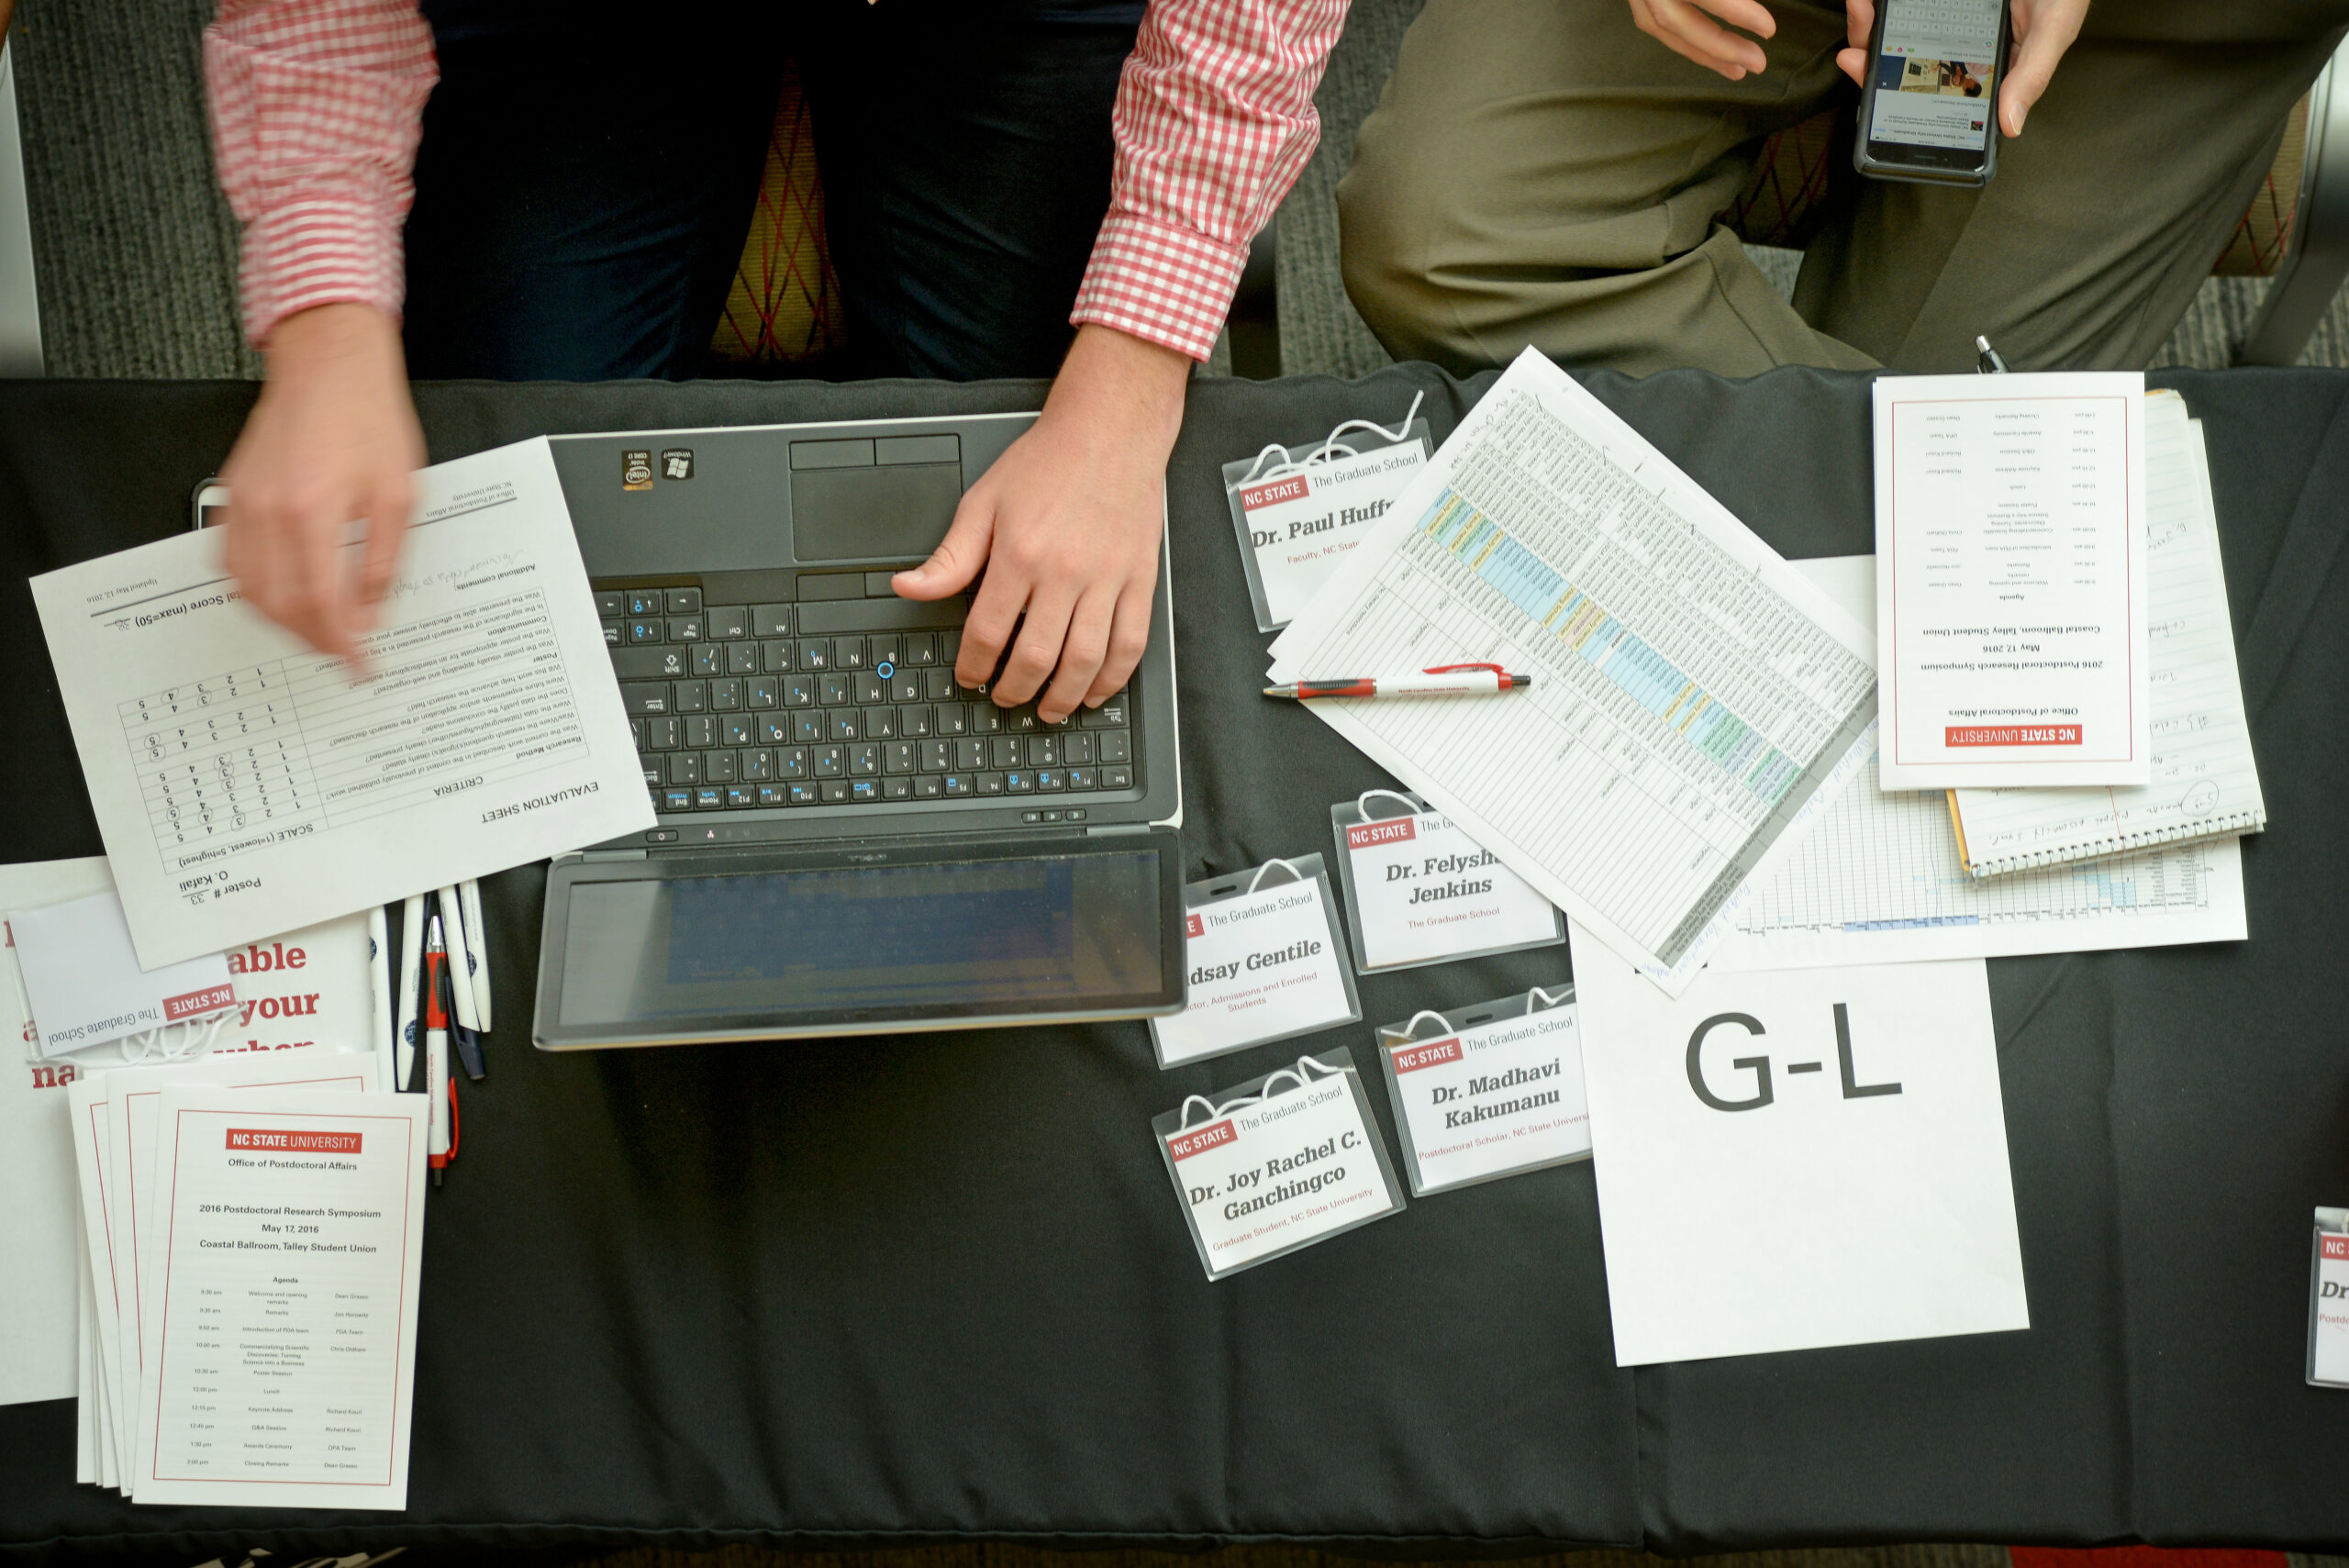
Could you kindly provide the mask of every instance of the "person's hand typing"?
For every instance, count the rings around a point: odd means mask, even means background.
[[[1105,327],[1082,326],[1038,419],[965,494],[945,538],[923,566],[897,574],[892,585],[902,597],[934,601],[961,591],[985,570],[963,632],[954,678],[966,687],[995,680],[990,694],[998,705],[1014,706],[1035,696],[1040,716],[1056,723],[1083,706],[1096,706],[1124,686],[1145,650],[1163,532],[1164,469],[1179,426],[1190,361],[1180,353]]]
[[[301,311],[277,323],[266,349],[268,380],[220,475],[230,493],[225,517],[225,562],[250,604],[322,651],[350,660],[390,583],[413,501],[411,473],[425,462],[425,448],[409,395],[397,324],[382,310],[362,304],[336,304]],[[366,542],[355,573],[343,558],[347,524],[366,519]]]
[[[1629,0],[1634,26],[1677,53],[1734,82],[1765,70],[1767,56],[1758,44],[1719,25],[1722,20],[1765,39],[1776,34],[1775,17],[1758,0]]]
[[[2000,132],[2009,138],[2020,136],[2029,111],[2045,92],[2058,63],[2082,28],[2090,0],[2011,0],[2013,45],[2003,84],[1998,88]],[[1875,0],[1846,0],[1848,44],[1837,56],[1838,63],[1855,83],[1865,85],[1869,62],[1866,50],[1875,17]]]

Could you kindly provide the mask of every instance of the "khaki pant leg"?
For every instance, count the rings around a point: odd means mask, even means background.
[[[1788,363],[1859,368],[1874,361],[1808,324],[1750,263],[1737,237],[1714,222],[1749,175],[1762,138],[1855,95],[1832,61],[1844,29],[1842,6],[1782,0],[1765,72],[1733,83],[1673,53],[1632,27],[1626,0],[1431,0],[1406,36],[1397,70],[1359,137],[1351,171],[1338,188],[1342,269],[1350,297],[1391,353],[1467,372],[1508,361],[1530,343],[1561,361],[1642,373],[1682,364],[1742,376]]]
[[[2114,0],[2096,7],[2019,138],[2002,142],[1995,179],[1979,192],[1858,180],[1846,205],[1809,248],[1795,301],[1814,327],[1904,372],[1971,371],[1976,334],[1987,334],[2015,369],[2139,368],[2153,359],[2186,311],[2272,163],[2283,122],[2349,23],[2349,6],[2233,0],[2190,6]]]

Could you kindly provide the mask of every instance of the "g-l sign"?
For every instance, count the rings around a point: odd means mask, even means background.
[[[1775,1103],[1770,1058],[1763,1054],[1733,1058],[1731,1064],[1733,1071],[1752,1073],[1752,1094],[1741,1099],[1723,1098],[1709,1086],[1703,1064],[1704,1049],[1710,1033],[1718,1027],[1736,1025],[1755,1038],[1767,1033],[1761,1022],[1751,1015],[1734,1012],[1713,1015],[1699,1024],[1690,1037],[1686,1056],[1687,1074],[1692,1090],[1704,1105],[1718,1111],[1731,1112],[1755,1110]],[[1845,1003],[1838,1002],[1833,1006],[1842,1096],[1846,1100],[1902,1093],[1898,1082],[1865,1084],[1857,1082]],[[1823,1063],[1812,1061],[1786,1063],[1784,1072],[1789,1076],[1821,1072]]]

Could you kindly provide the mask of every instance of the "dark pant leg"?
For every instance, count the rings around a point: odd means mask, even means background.
[[[406,239],[406,345],[413,376],[583,380],[698,374],[749,228],[780,77],[780,39],[788,6],[620,8],[589,0],[426,0],[442,76],[427,106]]]
[[[1072,336],[1068,314],[1108,205],[1113,153],[1110,114],[1122,62],[1133,45],[1139,5],[922,3],[918,0],[824,0],[796,11],[794,34],[825,188],[830,250],[848,309],[848,350],[857,374],[963,378],[1053,374]]]

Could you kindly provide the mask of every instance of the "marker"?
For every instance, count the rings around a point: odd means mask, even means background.
[[[435,1187],[440,1185],[450,1146],[450,1098],[451,1092],[448,1075],[448,1018],[443,1008],[441,989],[446,953],[438,916],[430,921],[425,950],[424,1030],[429,1119],[428,1161]]]
[[[369,938],[373,997],[372,1020],[374,1048],[382,1078],[388,1084],[395,1070],[394,1004],[390,980],[387,923],[383,906],[377,905],[369,910]]]
[[[479,1033],[485,1034],[492,1030],[492,1001],[486,933],[477,880],[467,879],[458,885],[464,927],[464,938]]]
[[[1532,676],[1505,673],[1497,664],[1475,663],[1433,667],[1419,673],[1330,681],[1305,682],[1264,687],[1264,696],[1297,700],[1326,698],[1375,698],[1442,695],[1489,695],[1531,688]]]
[[[395,1036],[394,1089],[405,1092],[412,1087],[417,1049],[419,1045],[417,1006],[424,933],[424,896],[418,894],[404,901],[402,949]]]
[[[2008,373],[2009,367],[2001,356],[1991,345],[1986,336],[1977,335],[1976,340],[1977,355],[1977,373]]]

